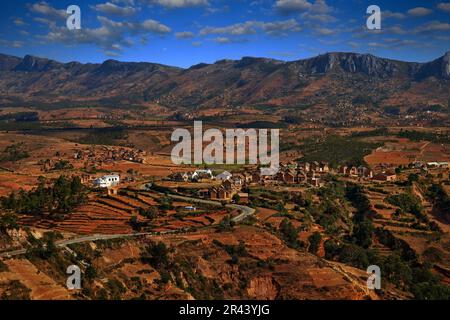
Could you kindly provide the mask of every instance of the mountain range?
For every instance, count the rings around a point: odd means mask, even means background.
[[[434,103],[447,104],[450,99],[450,52],[435,60],[427,63],[406,62],[382,58],[367,54],[334,52],[307,59],[288,62],[264,58],[245,57],[239,60],[221,60],[211,64],[201,63],[185,69],[147,62],[123,62],[108,60],[100,64],[71,62],[64,63],[28,55],[23,58],[0,54],[0,106],[30,106],[42,104],[81,105],[141,105],[157,103],[170,109],[184,108],[188,109],[258,105],[269,105],[295,107],[318,104],[332,106],[340,99],[355,99],[378,106],[382,105],[419,106]]]

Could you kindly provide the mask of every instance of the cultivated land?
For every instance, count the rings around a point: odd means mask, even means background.
[[[129,299],[133,298],[162,299],[409,299],[420,293],[413,292],[407,275],[391,273],[381,292],[368,291],[365,285],[365,268],[375,254],[377,263],[388,266],[396,256],[406,268],[426,268],[435,281],[429,285],[445,287],[449,280],[450,267],[448,217],[429,195],[428,189],[434,184],[441,184],[448,193],[448,169],[423,169],[407,166],[413,162],[450,161],[449,144],[398,137],[398,128],[387,128],[387,132],[374,133],[374,128],[318,129],[294,125],[281,130],[282,141],[289,142],[281,157],[283,163],[302,161],[302,157],[312,152],[320,162],[327,160],[327,137],[342,136],[337,142],[362,148],[361,160],[376,171],[397,170],[397,181],[383,182],[339,173],[336,167],[353,160],[344,154],[316,187],[300,183],[250,183],[241,191],[249,194],[248,206],[255,208],[254,213],[237,224],[227,222],[227,217],[236,217],[243,212],[216,200],[199,199],[197,191],[221,186],[221,181],[207,180],[202,182],[176,181],[171,178],[178,173],[194,171],[196,167],[172,165],[170,158],[170,129],[173,123],[154,123],[158,129],[143,129],[138,125],[121,126],[121,135],[112,134],[107,144],[90,144],[82,140],[91,133],[78,126],[65,130],[42,129],[1,133],[0,148],[5,155],[1,165],[0,191],[2,196],[36,189],[39,177],[45,177],[48,185],[61,175],[83,177],[89,191],[85,200],[64,214],[15,213],[18,229],[6,229],[1,242],[0,294],[4,298],[49,299]],[[369,205],[366,214],[372,225],[368,235],[370,243],[365,244],[356,236],[358,205],[347,195],[352,184],[361,186]],[[89,278],[87,287],[79,292],[65,290],[65,267],[73,262],[79,264]],[[418,198],[425,219],[389,202],[388,195],[411,194]],[[119,174],[122,181],[115,194],[107,195],[103,190],[92,188],[92,179],[108,173]],[[227,169],[234,174],[255,170],[250,166],[211,166],[215,175]],[[46,252],[50,233],[55,237],[56,249],[50,253]],[[96,128],[115,129],[105,120],[96,120]],[[121,155],[140,152],[142,159],[127,160]],[[337,240],[349,238],[348,244],[334,249]],[[321,142],[312,149],[306,144],[318,137]],[[408,184],[410,174],[417,174],[418,180]],[[223,127],[237,118],[223,118]],[[431,135],[433,129],[413,129]],[[6,156],[13,145],[13,158]],[[411,253],[417,260],[404,257]],[[320,234],[317,244],[312,238]],[[58,168],[61,161],[69,164]],[[195,211],[185,209],[194,205]]]
[[[252,58],[195,66],[186,70],[151,64],[137,65],[108,61],[101,65],[78,65],[79,71],[55,62],[49,67],[83,73],[86,78],[103,73],[102,87],[83,88],[83,95],[70,101],[48,95],[38,76],[47,71],[47,60],[32,57],[7,59],[19,65],[5,65],[0,77],[0,93],[6,90],[0,114],[0,299],[387,299],[450,299],[450,187],[448,163],[450,159],[449,102],[448,54],[428,64],[410,64],[364,55],[333,53],[312,59],[290,63]],[[192,129],[194,120],[203,120],[203,128],[280,128],[280,173],[272,177],[260,176],[258,165],[174,165],[169,157],[174,144],[170,140],[174,128]],[[66,290],[66,267],[74,264],[80,266],[83,274],[83,290]],[[366,268],[371,265],[381,266],[382,289],[368,291]],[[107,175],[120,176],[120,184],[100,189],[97,179]],[[81,79],[62,87],[56,79],[47,85],[64,90],[68,97]],[[134,83],[133,92],[124,91],[121,83]],[[135,78],[142,66],[146,81]],[[21,88],[25,80],[35,83],[33,87]],[[220,180],[214,178],[221,174],[227,178]],[[144,90],[157,80],[158,85]],[[372,77],[376,88],[372,93]]]

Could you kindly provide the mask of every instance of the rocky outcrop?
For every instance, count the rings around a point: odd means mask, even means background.
[[[279,291],[279,284],[270,276],[261,276],[259,277],[255,277],[251,279],[247,288],[247,292],[248,296],[252,299],[261,300],[274,300],[277,298]]]
[[[422,79],[433,76],[434,77],[444,79],[450,79],[450,52],[447,52],[444,56],[433,61],[429,63],[423,64],[420,68],[417,74],[417,79],[421,80]]]

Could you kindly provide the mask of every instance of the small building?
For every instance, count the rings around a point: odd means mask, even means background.
[[[397,177],[395,173],[383,172],[381,173],[377,173],[379,174],[374,175],[372,179],[375,180],[380,181],[384,181],[388,182],[391,181],[395,181]]]
[[[340,166],[338,169],[338,171],[339,173],[344,175],[348,174],[348,167],[346,166]]]
[[[191,177],[191,181],[196,182],[200,182],[212,180],[214,177],[211,170],[207,169],[208,170],[197,170],[193,173]]]
[[[310,170],[313,171],[320,171],[320,165],[318,161],[313,161],[310,165]]]
[[[373,176],[373,171],[368,168],[364,166],[359,166],[358,169],[358,176],[364,178],[372,178]]]
[[[427,167],[432,168],[448,168],[449,166],[448,162],[428,162],[427,165]]]
[[[107,195],[109,196],[113,196],[118,195],[118,189],[120,188],[116,187],[113,187],[105,189],[107,190]]]
[[[110,188],[119,185],[120,181],[120,176],[118,175],[105,175],[105,176],[98,178],[94,180],[94,185],[95,187],[104,188]]]
[[[227,190],[222,186],[218,188],[212,188],[210,192],[210,198],[214,200],[231,200],[232,197],[234,193],[230,190]]]
[[[206,198],[209,197],[210,193],[209,189],[201,189],[197,191],[197,193],[198,197],[202,198]]]
[[[358,169],[355,167],[353,166],[349,168],[348,171],[348,175],[353,176],[357,176],[358,174]]]
[[[308,178],[307,182],[314,187],[319,187],[320,185],[320,178],[316,177],[310,177],[312,178]]]
[[[254,172],[252,175],[252,180],[250,180],[254,183],[258,183],[261,182],[261,174],[258,172]]]
[[[224,171],[215,177],[217,178],[215,179],[223,181],[230,179],[232,176],[232,174],[231,173],[227,171]]]
[[[238,193],[239,199],[239,203],[242,204],[248,204],[249,202],[249,195],[250,194],[246,193],[240,192],[242,193]]]
[[[326,173],[330,172],[330,167],[328,162],[326,162],[322,161],[320,164],[320,172],[322,172]]]
[[[288,170],[290,171],[286,171],[283,176],[283,180],[285,183],[292,184],[296,182],[296,176],[295,172]]]
[[[172,176],[172,179],[177,182],[187,182],[190,178],[191,175],[188,173],[177,173]]]

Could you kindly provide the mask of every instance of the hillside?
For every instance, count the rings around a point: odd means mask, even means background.
[[[333,106],[341,98],[358,101],[374,107],[390,105],[421,107],[431,102],[446,105],[450,99],[450,51],[442,57],[428,63],[405,62],[386,59],[367,54],[345,53],[328,53],[313,58],[288,62],[262,58],[245,57],[240,60],[222,60],[212,64],[200,64],[184,69],[151,63],[131,63],[108,60],[101,64],[61,63],[47,59],[30,56],[19,58],[0,54],[0,105],[5,106],[13,105],[30,106],[38,104],[81,105],[85,104],[119,106],[123,105],[156,103],[174,109],[182,107],[190,109],[197,108],[232,107],[270,104],[275,106],[296,107],[315,105]]]

